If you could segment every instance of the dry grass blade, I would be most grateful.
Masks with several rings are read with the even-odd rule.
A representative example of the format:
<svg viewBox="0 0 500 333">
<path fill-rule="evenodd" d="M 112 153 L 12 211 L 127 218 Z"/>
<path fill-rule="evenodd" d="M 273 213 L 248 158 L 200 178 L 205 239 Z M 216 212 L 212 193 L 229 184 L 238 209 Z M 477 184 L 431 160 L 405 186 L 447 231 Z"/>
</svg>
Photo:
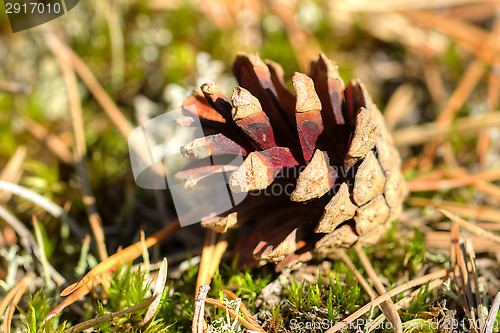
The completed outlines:
<svg viewBox="0 0 500 333">
<path fill-rule="evenodd" d="M 465 252 L 465 248 L 463 240 L 459 239 L 458 245 L 460 251 L 457 253 L 459 258 L 458 262 L 460 270 L 461 279 L 464 287 L 461 291 L 463 293 L 466 300 L 466 304 L 467 308 L 466 313 L 468 313 L 470 321 L 473 323 L 471 328 L 473 332 L 477 332 L 477 324 L 475 312 L 475 305 L 474 300 L 472 297 L 472 291 L 470 275 L 468 269 L 467 256 Z"/>
<path fill-rule="evenodd" d="M 65 308 L 78 300 L 89 293 L 92 289 L 94 285 L 100 283 L 100 277 L 96 277 L 92 280 L 89 280 L 86 284 L 81 286 L 65 299 L 44 318 L 44 323 L 57 315 L 62 312 Z M 76 283 L 70 286 L 69 288 L 75 287 L 78 284 Z"/>
<path fill-rule="evenodd" d="M 445 128 L 450 126 L 451 123 L 456 114 L 462 107 L 465 102 L 474 89 L 486 70 L 486 68 L 483 62 L 479 60 L 474 60 L 468 67 L 461 79 L 460 83 L 453 93 L 445 107 L 440 113 L 436 120 L 438 125 Z M 419 165 L 426 168 L 430 165 L 435 156 L 441 140 L 437 138 L 433 138 L 432 141 L 427 142 L 424 146 L 422 156 L 421 156 Z"/>
<path fill-rule="evenodd" d="M 430 232 L 426 232 L 425 247 L 429 249 L 436 250 L 444 250 L 450 247 L 451 242 L 450 231 L 432 231 Z M 471 241 L 474 247 L 476 253 L 489 253 L 493 254 L 500 251 L 500 247 L 496 243 L 478 236 L 471 234 L 463 235 L 463 239 Z M 497 231 L 500 231 L 498 228 Z"/>
<path fill-rule="evenodd" d="M 47 212 L 56 217 L 60 217 L 64 214 L 64 210 L 59 206 L 42 196 L 22 186 L 8 182 L 4 181 L 0 181 L 0 190 L 2 190 L 22 197 L 25 199 L 37 204 L 46 210 Z"/>
<path fill-rule="evenodd" d="M 45 197 L 22 186 L 8 182 L 2 181 L 0 179 L 0 190 L 15 194 L 35 204 L 40 206 L 53 216 L 58 218 L 62 218 L 66 220 L 74 232 L 83 240 L 85 236 L 85 233 L 81 229 L 78 224 L 73 221 L 66 213 L 64 209 L 53 202 L 45 198 Z"/>
<path fill-rule="evenodd" d="M 135 306 L 131 308 L 126 309 L 113 313 L 96 318 L 87 321 L 73 326 L 65 330 L 64 333 L 76 333 L 81 332 L 87 329 L 94 327 L 118 317 L 124 315 L 142 310 L 148 307 L 158 296 L 154 295 L 147 300 L 142 303 Z"/>
<path fill-rule="evenodd" d="M 484 168 L 487 166 L 487 162 L 492 140 L 490 131 L 484 129 L 479 135 L 476 148 L 480 166 Z M 499 107 L 500 101 L 500 78 L 495 71 L 490 71 L 488 79 L 488 104 L 491 110 Z M 497 3 L 494 9 L 495 11 L 495 19 L 492 30 L 492 36 L 500 45 L 500 8 Z M 496 69 L 500 64 L 500 59 L 498 57 L 495 63 Z"/>
<path fill-rule="evenodd" d="M 500 202 L 500 186 L 481 180 L 471 184 L 471 186 L 484 193 L 488 195 L 499 202 Z M 458 168 L 456 169 L 444 170 L 446 176 L 451 177 L 469 177 L 468 173 L 464 170 Z M 479 154 L 479 156 L 485 155 L 487 154 Z"/>
<path fill-rule="evenodd" d="M 419 26 L 439 31 L 443 33 L 469 51 L 475 55 L 475 57 L 493 65 L 495 63 L 500 46 L 493 38 L 489 38 L 490 34 L 479 27 L 458 19 L 449 18 L 445 18 L 428 11 L 411 11 L 404 14 Z"/>
<path fill-rule="evenodd" d="M 486 323 L 482 332 L 483 333 L 493 333 L 493 329 L 497 326 L 496 319 L 497 315 L 500 305 L 500 290 L 499 290 L 496 295 L 495 297 L 487 318 Z"/>
<path fill-rule="evenodd" d="M 379 13 L 395 11 L 415 9 L 418 8 L 435 9 L 451 7 L 477 3 L 477 0 L 451 0 L 429 1 L 405 0 L 394 1 L 388 0 L 375 1 L 365 0 L 343 0 L 339 2 L 339 9 L 350 11 L 373 13 Z"/>
<path fill-rule="evenodd" d="M 26 276 L 17 284 L 11 289 L 0 303 L 0 318 L 1 318 L 8 306 L 11 301 L 17 293 L 19 289 L 20 288 L 25 284 L 25 280 L 29 281 L 33 278 L 28 275 L 29 276 Z"/>
<path fill-rule="evenodd" d="M 463 228 L 478 236 L 480 236 L 488 239 L 498 244 L 500 244 L 500 237 L 494 234 L 476 226 L 464 220 L 452 213 L 446 210 L 442 209 L 437 209 L 440 211 L 446 216 L 453 221 Z"/>
<path fill-rule="evenodd" d="M 444 109 L 440 113 L 437 118 L 438 123 L 443 126 L 449 126 L 456 114 L 462 107 L 486 71 L 486 67 L 482 61 L 474 60 L 468 67 L 462 77 L 458 86 L 453 93 Z"/>
<path fill-rule="evenodd" d="M 143 320 L 139 326 L 144 326 L 152 320 L 155 315 L 161 300 L 162 295 L 164 290 L 167 277 L 168 269 L 168 263 L 166 257 L 162 261 L 160 269 L 158 275 L 153 296 L 155 297 L 154 301 L 150 305 Z"/>
<path fill-rule="evenodd" d="M 142 246 L 142 254 L 144 269 L 146 275 L 149 275 L 151 268 L 150 260 L 149 256 L 149 252 L 147 247 L 145 243 L 145 234 L 143 230 L 140 230 L 140 239 Z"/>
<path fill-rule="evenodd" d="M 324 332 L 327 333 L 332 333 L 340 331 L 344 329 L 349 326 L 349 324 L 367 312 L 373 307 L 378 305 L 387 300 L 409 289 L 426 283 L 433 280 L 439 281 L 443 283 L 442 279 L 446 277 L 449 273 L 449 271 L 445 269 L 432 273 L 426 275 L 410 281 L 403 284 L 378 297 L 369 303 L 365 305 L 355 312 L 340 322 L 339 322 L 333 327 Z"/>
<path fill-rule="evenodd" d="M 413 110 L 414 106 L 415 89 L 409 84 L 404 84 L 399 87 L 392 95 L 387 104 L 384 113 L 384 118 L 388 129 L 391 130 L 397 125 L 399 121 L 403 119 L 407 114 Z"/>
<path fill-rule="evenodd" d="M 450 266 L 453 270 L 454 273 L 456 270 L 457 261 L 456 248 L 457 243 L 458 245 L 458 240 L 460 237 L 460 228 L 457 224 L 453 224 L 450 229 L 449 233 L 451 241 L 449 246 L 450 252 Z"/>
<path fill-rule="evenodd" d="M 221 235 L 214 248 L 212 261 L 210 262 L 210 266 L 209 266 L 207 278 L 211 280 L 215 273 L 228 246 L 228 240 L 227 240 L 230 233 L 229 231 Z"/>
<path fill-rule="evenodd" d="M 395 308 L 398 310 L 406 306 L 420 293 L 420 289 L 418 289 L 413 292 L 396 303 L 395 304 Z M 381 323 L 385 320 L 385 316 L 383 314 L 379 316 L 376 319 L 369 323 L 368 328 L 367 326 L 367 331 L 370 332 L 379 327 Z M 429 291 L 434 289 L 442 285 L 443 281 L 440 279 L 439 279 L 431 281 L 428 285 L 428 289 Z"/>
<path fill-rule="evenodd" d="M 237 319 L 239 323 L 243 325 L 246 328 L 253 331 L 258 332 L 267 333 L 259 326 L 254 326 L 233 310 L 228 308 L 229 307 L 225 304 L 224 304 L 217 300 L 209 298 L 205 298 L 205 302 L 216 306 L 228 312 L 230 316 Z"/>
<path fill-rule="evenodd" d="M 344 250 L 339 250 L 339 254 L 341 258 L 346 265 L 354 274 L 363 288 L 369 295 L 371 297 L 372 301 L 377 298 L 377 294 L 371 287 L 364 277 L 358 271 L 354 264 Z M 383 313 L 383 316 L 391 321 L 394 316 L 392 307 L 385 302 L 382 304 L 378 305 Z M 393 326 L 396 327 L 398 326 Z"/>
<path fill-rule="evenodd" d="M 71 165 L 73 161 L 72 154 L 68 148 L 67 144 L 60 138 L 56 135 L 50 132 L 42 125 L 27 117 L 21 116 L 25 129 L 29 131 L 38 141 L 42 143 L 60 160 L 67 165 Z"/>
<path fill-rule="evenodd" d="M 3 331 L 5 333 L 10 333 L 10 328 L 13 316 L 15 309 L 21 298 L 29 286 L 31 281 L 35 278 L 30 274 L 22 279 L 14 288 L 15 292 L 12 296 L 11 300 L 6 312 L 4 320 Z M 4 311 L 2 310 L 0 314 Z"/>
<path fill-rule="evenodd" d="M 36 217 L 32 215 L 33 226 L 34 224 L 35 233 L 38 249 L 40 256 L 39 258 L 41 263 L 42 268 L 42 272 L 45 280 L 45 287 L 51 292 L 54 288 L 54 284 L 52 280 L 51 281 L 51 276 L 49 268 L 49 263 L 45 251 L 44 242 L 40 228 L 39 223 Z"/>
<path fill-rule="evenodd" d="M 257 327 L 261 327 L 260 326 L 256 320 L 253 317 L 246 307 L 243 302 L 240 305 L 240 309 L 243 314 L 244 314 L 246 318 L 250 323 L 251 324 Z M 239 298 L 234 293 L 228 290 L 224 289 L 223 292 L 225 294 L 233 300 L 237 300 Z"/>
<path fill-rule="evenodd" d="M 84 129 L 82 115 L 80 95 L 78 90 L 78 86 L 75 74 L 67 56 L 62 49 L 58 48 L 49 35 L 45 35 L 47 44 L 58 59 L 62 70 L 68 93 L 73 132 L 75 139 L 75 144 L 73 152 L 73 157 L 79 176 L 82 187 L 82 198 L 97 245 L 99 255 L 101 260 L 105 260 L 108 256 L 106 248 L 104 233 L 102 227 L 102 220 L 97 210 L 96 204 L 96 200 L 93 194 L 88 177 L 88 172 L 85 160 L 86 150 Z"/>
<path fill-rule="evenodd" d="M 26 146 L 19 146 L 15 152 L 9 160 L 2 169 L 0 176 L 0 180 L 7 181 L 13 183 L 18 183 L 22 173 L 22 165 L 26 157 L 26 153 L 27 151 Z M 0 193 L 0 202 L 6 202 L 10 199 L 11 195 L 10 193 Z"/>
<path fill-rule="evenodd" d="M 396 146 L 408 146 L 419 145 L 427 142 L 431 138 L 437 136 L 442 136 L 444 140 L 456 136 L 465 137 L 479 132 L 485 129 L 490 128 L 500 127 L 500 112 L 495 111 L 493 112 L 489 112 L 483 115 L 466 117 L 462 117 L 456 120 L 453 127 L 445 127 L 439 126 L 436 122 L 432 122 L 421 125 L 414 126 L 401 129 L 394 132 L 392 134 Z"/>
<path fill-rule="evenodd" d="M 217 235 L 215 231 L 208 229 L 206 235 L 204 246 L 201 257 L 196 286 L 196 297 L 201 286 L 206 284 L 209 285 L 211 281 L 210 271 L 211 263 L 214 258 L 214 252 L 216 239 Z"/>
<path fill-rule="evenodd" d="M 456 212 L 464 216 L 480 220 L 492 222 L 496 223 L 500 223 L 500 211 L 488 207 L 482 206 L 473 206 L 465 204 L 459 204 L 454 202 L 431 199 L 413 197 L 406 202 L 410 205 L 419 206 L 423 207 L 430 206 Z"/>
<path fill-rule="evenodd" d="M 340 249 L 338 252 L 342 260 L 346 265 L 354 274 L 358 281 L 362 287 L 369 295 L 372 299 L 376 299 L 377 295 L 366 280 L 361 274 L 356 267 L 344 250 Z"/>
<path fill-rule="evenodd" d="M 122 261 L 133 260 L 141 255 L 143 246 L 142 242 L 138 242 L 114 254 L 104 261 L 100 263 L 84 276 L 82 280 L 75 284 L 65 289 L 61 292 L 61 296 L 66 296 L 74 292 L 83 286 L 86 285 L 98 276 L 111 270 L 115 267 Z M 179 221 L 174 221 L 155 234 L 147 238 L 144 242 L 148 248 L 157 244 L 162 240 L 176 232 L 180 228 Z"/>
<path fill-rule="evenodd" d="M 479 181 L 491 181 L 495 180 L 500 179 L 500 169 L 495 169 L 475 174 L 471 174 L 464 176 L 451 179 L 439 180 L 418 179 L 414 179 L 407 181 L 407 186 L 410 192 L 426 191 L 432 191 L 437 190 L 454 188 L 471 185 Z"/>
<path fill-rule="evenodd" d="M 438 108 L 443 108 L 447 96 L 447 92 L 443 82 L 443 78 L 439 70 L 439 67 L 435 58 L 429 55 L 422 51 L 418 53 L 422 59 L 423 73 L 423 77 L 429 93 L 432 100 Z"/>
<path fill-rule="evenodd" d="M 50 31 L 46 30 L 44 33 L 46 41 L 52 44 L 54 48 L 59 49 L 70 61 L 75 70 L 90 90 L 92 94 L 103 108 L 106 113 L 115 125 L 124 138 L 128 138 L 128 136 L 133 129 L 131 125 L 97 80 L 87 65 L 82 61 L 80 57 L 73 52 L 64 42 L 59 39 Z"/>
<path fill-rule="evenodd" d="M 452 243 L 451 248 L 451 262 L 454 274 L 455 292 L 458 296 L 461 304 L 470 322 L 472 332 L 479 332 L 485 325 L 484 321 L 482 301 L 478 281 L 475 260 L 474 250 L 469 239 L 466 244 L 460 236 L 460 227 L 456 223 L 451 230 Z M 473 298 L 473 292 L 472 284 L 474 284 L 474 290 L 475 298 Z M 477 320 L 476 317 L 476 310 L 477 312 Z"/>
<path fill-rule="evenodd" d="M 303 73 L 310 65 L 310 60 L 316 57 L 320 53 L 321 48 L 314 36 L 309 32 L 301 28 L 296 22 L 295 15 L 296 8 L 293 7 L 294 2 L 269 1 L 272 12 L 279 17 L 283 23 L 289 40 L 294 52 L 296 58 Z"/>
<path fill-rule="evenodd" d="M 44 34 L 46 41 L 63 54 L 65 58 L 67 58 L 78 75 L 86 85 L 94 97 L 101 106 L 110 119 L 124 138 L 127 139 L 132 131 L 133 127 L 97 80 L 90 69 L 74 51 L 62 41 L 56 37 L 52 31 L 48 30 L 44 32 Z M 132 140 L 129 143 L 131 147 L 142 160 L 149 164 L 150 160 L 146 151 L 139 147 L 136 141 Z M 153 170 L 160 173 L 162 172 L 156 166 Z"/>
<path fill-rule="evenodd" d="M 5 208 L 0 205 L 0 217 L 10 225 L 16 232 L 20 237 L 21 241 L 21 245 L 25 248 L 28 253 L 32 252 L 37 259 L 41 261 L 41 257 L 42 255 L 38 249 L 36 242 L 31 233 L 21 221 L 20 221 Z M 67 282 L 64 277 L 58 273 L 56 269 L 49 263 L 47 263 L 51 276 L 58 286 L 62 285 Z"/>
<path fill-rule="evenodd" d="M 484 327 L 485 323 L 484 312 L 482 297 L 479 286 L 478 274 L 475 261 L 476 257 L 475 253 L 474 248 L 471 241 L 467 239 L 466 244 L 466 252 L 468 256 L 469 260 L 471 264 L 471 272 L 473 279 L 475 290 L 474 290 L 479 322 L 480 323 L 480 327 Z"/>
<path fill-rule="evenodd" d="M 484 318 L 482 312 L 483 310 L 481 297 L 478 284 L 477 273 L 475 269 L 475 257 L 472 243 L 468 240 L 466 248 L 464 241 L 460 236 L 460 229 L 459 224 L 454 224 L 451 230 L 452 243 L 451 248 L 451 266 L 453 270 L 453 274 L 455 287 L 455 293 L 458 295 L 460 303 L 469 320 L 471 332 L 479 332 L 484 325 Z M 475 289 L 475 299 L 472 295 L 472 282 L 474 283 Z M 476 310 L 478 314 L 478 320 L 476 320 Z"/>
<path fill-rule="evenodd" d="M 377 291 L 381 294 L 386 294 L 387 292 L 385 288 L 378 277 L 370 262 L 368 258 L 359 245 L 357 245 L 353 248 L 355 248 L 357 254 Z M 385 310 L 384 313 L 389 321 L 390 321 L 395 332 L 398 333 L 402 332 L 402 322 L 400 317 L 391 298 L 384 302 L 384 306 Z"/>
</svg>

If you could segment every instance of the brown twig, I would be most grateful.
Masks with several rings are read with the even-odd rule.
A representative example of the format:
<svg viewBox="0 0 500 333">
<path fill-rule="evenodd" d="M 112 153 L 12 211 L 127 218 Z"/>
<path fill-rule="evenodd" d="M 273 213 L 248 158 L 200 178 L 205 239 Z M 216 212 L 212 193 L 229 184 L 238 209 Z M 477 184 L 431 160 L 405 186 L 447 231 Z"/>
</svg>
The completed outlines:
<svg viewBox="0 0 500 333">
<path fill-rule="evenodd" d="M 204 321 L 204 312 L 205 300 L 210 289 L 210 285 L 204 284 L 197 289 L 197 295 L 195 303 L 195 309 L 193 317 L 192 328 L 192 333 L 203 333 Z"/>
</svg>

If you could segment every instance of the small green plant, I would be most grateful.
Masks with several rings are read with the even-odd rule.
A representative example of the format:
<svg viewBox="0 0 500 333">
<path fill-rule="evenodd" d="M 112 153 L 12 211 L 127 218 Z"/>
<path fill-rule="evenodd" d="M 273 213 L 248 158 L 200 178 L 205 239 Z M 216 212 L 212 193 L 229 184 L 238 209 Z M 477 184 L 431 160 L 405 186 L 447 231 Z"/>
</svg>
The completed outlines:
<svg viewBox="0 0 500 333">
<path fill-rule="evenodd" d="M 292 331 L 300 331 L 301 327 L 297 323 L 309 323 L 308 331 L 317 332 L 321 332 L 328 324 L 337 322 L 345 317 L 345 314 L 350 314 L 369 301 L 367 294 L 362 291 L 358 283 L 354 278 L 354 274 L 348 270 L 344 263 L 336 262 L 331 271 L 324 275 L 320 273 L 315 283 L 310 283 L 305 281 L 299 282 L 292 280 L 289 287 L 285 292 L 287 299 L 287 306 L 280 308 L 281 314 L 278 316 L 274 307 L 272 311 L 272 320 L 282 325 L 287 322 Z"/>
<path fill-rule="evenodd" d="M 44 319 L 52 309 L 52 300 L 43 294 L 43 290 L 38 290 L 35 294 L 31 296 L 27 308 L 29 309 L 25 312 L 20 310 L 23 318 L 22 321 L 24 326 L 29 333 L 63 333 L 67 325 L 66 321 L 59 325 L 59 317 L 52 318 L 44 323 Z"/>
<path fill-rule="evenodd" d="M 406 309 L 406 314 L 401 315 L 403 321 L 412 319 L 415 317 L 408 314 L 416 315 L 420 312 L 428 311 L 432 303 L 427 301 L 431 293 L 428 289 L 428 283 L 420 289 L 418 294 L 410 304 L 407 310 Z"/>
<path fill-rule="evenodd" d="M 145 300 L 150 294 L 150 282 L 146 280 L 145 275 L 142 271 L 141 266 L 133 273 L 131 269 L 131 264 L 127 264 L 125 265 L 121 265 L 119 269 L 114 273 L 109 285 L 106 290 L 108 297 L 106 308 L 108 311 L 113 312 L 118 311 L 126 307 L 132 307 Z"/>
<path fill-rule="evenodd" d="M 130 263 L 128 264 L 121 264 L 117 271 L 113 275 L 108 287 L 104 288 L 108 297 L 105 301 L 98 301 L 97 316 L 101 316 L 135 306 L 145 301 L 151 295 L 150 288 L 151 281 L 147 281 L 145 273 L 141 270 L 141 266 L 134 272 Z M 101 332 L 143 332 L 142 322 L 146 309 L 123 316 L 120 316 L 110 321 L 105 322 L 100 325 L 98 331 Z M 146 332 L 154 333 L 167 332 L 169 325 L 164 321 L 166 318 L 159 316 L 148 326 Z M 167 294 L 163 292 L 161 301 L 165 302 Z"/>
<path fill-rule="evenodd" d="M 268 285 L 274 275 L 266 273 L 257 275 L 252 273 L 249 269 L 245 269 L 243 272 L 234 265 L 232 267 L 223 264 L 221 271 L 217 271 L 212 282 L 212 295 L 219 297 L 218 293 L 224 289 L 234 290 L 235 294 L 242 299 L 248 310 L 253 313 L 257 310 L 256 301 L 258 296 L 263 288 Z"/>
<path fill-rule="evenodd" d="M 426 253 L 424 246 L 425 239 L 418 228 L 414 228 L 414 234 L 410 242 L 409 248 L 406 252 L 404 259 L 404 265 L 418 270 L 422 266 Z"/>
</svg>

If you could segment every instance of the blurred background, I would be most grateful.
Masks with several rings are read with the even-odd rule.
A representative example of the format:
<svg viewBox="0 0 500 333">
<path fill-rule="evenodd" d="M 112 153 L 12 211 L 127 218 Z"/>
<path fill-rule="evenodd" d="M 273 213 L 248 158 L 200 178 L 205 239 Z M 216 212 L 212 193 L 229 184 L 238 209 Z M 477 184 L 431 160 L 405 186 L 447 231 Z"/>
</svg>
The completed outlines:
<svg viewBox="0 0 500 333">
<path fill-rule="evenodd" d="M 335 61 L 345 82 L 360 78 L 383 113 L 400 149 L 407 179 L 431 173 L 430 179 L 448 175 L 444 170 L 457 169 L 472 173 L 500 166 L 500 135 L 497 109 L 500 95 L 500 4 L 494 1 L 454 0 L 428 1 L 404 0 L 283 1 L 277 0 L 248 1 L 236 0 L 186 1 L 143 0 L 117 1 L 85 0 L 59 19 L 13 35 L 5 12 L 0 13 L 0 179 L 19 184 L 53 201 L 68 212 L 75 224 L 68 225 L 31 202 L 0 191 L 0 205 L 32 229 L 31 215 L 35 215 L 40 222 L 49 259 L 62 275 L 73 276 L 75 267 L 67 267 L 68 258 L 78 258 L 84 236 L 92 233 L 83 197 L 87 181 L 95 201 L 106 238 L 107 251 L 114 253 L 119 246 L 139 240 L 141 228 L 149 234 L 176 218 L 168 195 L 140 189 L 135 185 L 131 172 L 126 135 L 128 126 L 135 127 L 149 119 L 180 106 L 193 89 L 208 81 L 216 81 L 227 96 L 237 84 L 231 73 L 232 62 L 238 52 L 255 52 L 282 65 L 288 83 L 294 71 L 309 72 L 309 63 L 322 52 Z M 83 143 L 74 133 L 70 108 L 71 91 L 67 88 L 64 66 L 65 50 L 74 51 L 73 65 L 78 73 L 77 87 L 81 100 L 81 124 Z M 456 191 L 437 191 L 432 198 L 483 205 L 498 205 L 499 197 L 464 188 Z M 429 228 L 429 221 L 438 223 L 441 217 L 416 207 L 425 205 L 415 199 L 403 217 L 409 227 L 416 226 L 426 233 L 440 228 Z M 194 250 L 203 243 L 203 233 L 183 230 L 164 250 L 176 253 L 189 242 Z M 16 233 L 0 218 L 0 247 L 9 248 L 18 242 Z M 438 250 L 446 247 L 435 234 L 426 244 Z M 83 173 L 79 173 L 74 156 L 80 156 L 86 163 Z M 0 262 L 0 279 L 7 275 L 5 260 Z M 491 113 L 491 118 L 476 118 Z M 94 250 L 94 265 L 99 257 Z"/>
<path fill-rule="evenodd" d="M 363 81 L 385 116 L 403 156 L 407 175 L 428 170 L 437 163 L 463 167 L 477 171 L 487 166 L 498 165 L 498 130 L 484 130 L 479 137 L 454 136 L 445 147 L 439 146 L 432 155 L 422 146 L 432 133 L 415 125 L 434 122 L 445 128 L 461 117 L 483 114 L 497 107 L 500 91 L 498 60 L 500 47 L 499 5 L 495 3 L 462 0 L 422 1 L 232 1 L 104 1 L 90 0 L 81 2 L 67 14 L 47 24 L 12 34 L 6 14 L 0 15 L 0 164 L 2 179 L 21 184 L 67 208 L 81 227 L 80 234 L 88 232 L 87 216 L 81 197 L 81 181 L 74 167 L 72 152 L 76 144 L 72 129 L 68 93 L 60 62 L 47 34 L 48 30 L 74 51 L 83 66 L 105 89 L 97 95 L 89 86 L 89 80 L 78 80 L 82 109 L 82 121 L 88 180 L 96 201 L 110 249 L 116 249 L 124 239 L 137 238 L 139 228 L 157 228 L 165 222 L 157 219 L 158 209 L 164 219 L 174 219 L 173 206 L 158 204 L 163 199 L 134 185 L 124 129 L 120 129 L 120 121 L 127 121 L 133 127 L 168 110 L 179 107 L 192 90 L 209 81 L 216 81 L 227 96 L 237 83 L 231 73 L 232 62 L 238 52 L 255 52 L 282 65 L 288 80 L 295 71 L 309 72 L 309 62 L 322 52 L 335 61 L 345 82 L 358 77 Z M 0 198 L 14 213 L 25 219 L 35 212 L 49 235 L 59 239 L 64 224 L 27 201 L 4 194 Z M 105 91 L 124 117 L 114 117 L 98 99 Z M 70 242 L 67 251 L 75 252 Z"/>
</svg>

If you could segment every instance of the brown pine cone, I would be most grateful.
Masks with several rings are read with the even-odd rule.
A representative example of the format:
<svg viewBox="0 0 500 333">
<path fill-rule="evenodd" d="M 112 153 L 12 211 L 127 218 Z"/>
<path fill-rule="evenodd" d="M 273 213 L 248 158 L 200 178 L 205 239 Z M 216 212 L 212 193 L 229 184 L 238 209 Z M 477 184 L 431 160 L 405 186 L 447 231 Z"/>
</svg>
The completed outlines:
<svg viewBox="0 0 500 333">
<path fill-rule="evenodd" d="M 220 233 L 252 220 L 252 230 L 241 243 L 240 249 L 252 244 L 254 259 L 278 262 L 285 265 L 298 260 L 308 260 L 314 255 L 327 255 L 336 249 L 349 247 L 358 241 L 367 244 L 376 241 L 381 233 L 400 215 L 407 192 L 404 179 L 400 169 L 401 161 L 380 112 L 359 80 L 352 81 L 346 88 L 338 73 L 336 64 L 321 54 L 317 60 L 312 62 L 310 76 L 297 72 L 291 77 L 295 96 L 288 91 L 281 66 L 269 60 L 262 61 L 257 54 L 239 54 L 233 66 L 233 72 L 241 86 L 235 87 L 230 101 L 222 94 L 215 83 L 206 83 L 184 102 L 184 107 L 194 104 L 205 136 L 182 147 L 181 152 L 186 157 L 207 158 L 211 156 L 242 153 L 246 160 L 229 176 L 229 187 L 234 192 L 249 192 L 246 198 L 233 209 L 220 216 L 206 218 L 201 224 Z M 204 177 L 195 167 L 188 166 L 178 177 L 186 179 L 191 187 Z M 248 250 L 242 250 L 239 257 L 246 258 Z M 193 108 L 186 108 L 185 113 L 189 115 Z"/>
</svg>

